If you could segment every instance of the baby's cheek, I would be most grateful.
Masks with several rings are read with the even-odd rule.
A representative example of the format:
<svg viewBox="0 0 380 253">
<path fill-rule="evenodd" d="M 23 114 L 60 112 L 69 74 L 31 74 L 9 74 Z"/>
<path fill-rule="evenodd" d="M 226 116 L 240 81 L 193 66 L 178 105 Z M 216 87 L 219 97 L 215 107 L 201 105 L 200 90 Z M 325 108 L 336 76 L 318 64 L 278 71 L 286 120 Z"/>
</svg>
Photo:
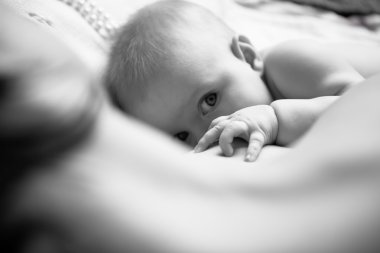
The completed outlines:
<svg viewBox="0 0 380 253">
<path fill-rule="evenodd" d="M 213 120 L 221 116 L 226 116 L 230 115 L 239 110 L 245 107 L 246 107 L 239 102 L 239 98 L 238 97 L 234 99 L 229 99 L 227 98 L 220 102 L 217 109 L 210 114 L 210 116 L 212 119 Z"/>
<path fill-rule="evenodd" d="M 194 135 L 190 135 L 192 136 L 189 136 L 189 139 L 186 144 L 192 149 L 197 145 L 199 140 L 201 137 L 202 136 L 198 137 L 199 136 L 195 137 Z"/>
</svg>

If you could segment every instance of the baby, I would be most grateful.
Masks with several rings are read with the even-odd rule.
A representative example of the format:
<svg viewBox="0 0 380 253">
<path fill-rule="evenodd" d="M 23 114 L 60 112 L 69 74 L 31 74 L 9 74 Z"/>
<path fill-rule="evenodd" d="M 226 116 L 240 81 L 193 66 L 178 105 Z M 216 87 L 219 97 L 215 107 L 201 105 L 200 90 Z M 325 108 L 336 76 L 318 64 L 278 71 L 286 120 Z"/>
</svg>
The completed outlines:
<svg viewBox="0 0 380 253">
<path fill-rule="evenodd" d="M 258 156 L 263 145 L 270 144 L 287 145 L 298 139 L 313 123 L 317 118 L 340 94 L 369 76 L 380 71 L 380 48 L 353 44 L 328 46 L 312 41 L 295 41 L 283 43 L 259 53 L 247 37 L 237 34 L 212 13 L 198 5 L 183 1 L 159 1 L 143 8 L 136 13 L 121 30 L 112 51 L 106 77 L 106 84 L 113 101 L 125 112 L 172 135 L 194 147 L 196 152 L 202 151 L 218 140 L 222 151 L 227 157 L 233 154 L 232 141 L 237 137 L 245 139 L 248 143 L 245 160 L 254 161 Z"/>
</svg>

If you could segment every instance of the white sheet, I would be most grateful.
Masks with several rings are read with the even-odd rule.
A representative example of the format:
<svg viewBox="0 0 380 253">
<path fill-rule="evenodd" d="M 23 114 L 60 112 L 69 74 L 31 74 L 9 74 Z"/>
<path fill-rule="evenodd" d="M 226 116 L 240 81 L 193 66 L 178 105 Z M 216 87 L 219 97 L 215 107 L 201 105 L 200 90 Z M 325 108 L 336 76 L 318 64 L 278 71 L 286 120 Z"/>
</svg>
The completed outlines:
<svg viewBox="0 0 380 253">
<path fill-rule="evenodd" d="M 238 32 L 247 35 L 258 48 L 263 48 L 285 40 L 303 38 L 318 39 L 332 41 L 358 41 L 366 43 L 376 43 L 380 44 L 380 23 L 378 32 L 372 31 L 358 22 L 358 16 L 350 19 L 343 17 L 331 11 L 322 10 L 309 6 L 304 6 L 286 1 L 264 0 L 188 0 L 202 5 L 209 9 L 228 23 L 234 29 Z M 143 0 L 137 1 L 127 0 L 96 0 L 100 6 L 104 6 L 113 18 L 120 24 L 126 21 L 130 15 L 138 9 L 145 5 L 157 1 L 155 0 Z M 363 20 L 372 19 L 373 21 L 377 17 L 373 15 L 368 17 L 364 16 L 360 17 Z"/>
<path fill-rule="evenodd" d="M 306 38 L 316 39 L 330 41 L 359 41 L 365 43 L 375 43 L 380 44 L 380 34 L 370 30 L 363 26 L 357 25 L 355 21 L 341 16 L 333 12 L 319 9 L 307 6 L 298 5 L 293 3 L 280 1 L 267 1 L 263 4 L 255 6 L 247 7 L 238 4 L 234 1 L 225 0 L 225 6 L 224 19 L 237 31 L 245 34 L 251 38 L 258 48 L 267 47 L 279 42 L 291 39 Z"/>
</svg>

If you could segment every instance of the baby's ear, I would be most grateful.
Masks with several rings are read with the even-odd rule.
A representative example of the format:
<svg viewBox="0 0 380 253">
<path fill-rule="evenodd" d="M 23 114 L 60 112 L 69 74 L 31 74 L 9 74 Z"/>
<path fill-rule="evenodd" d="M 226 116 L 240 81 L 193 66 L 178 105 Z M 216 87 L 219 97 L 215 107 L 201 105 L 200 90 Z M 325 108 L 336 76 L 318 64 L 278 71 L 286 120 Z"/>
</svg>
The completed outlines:
<svg viewBox="0 0 380 253">
<path fill-rule="evenodd" d="M 263 69 L 263 63 L 261 58 L 258 53 L 257 49 L 255 48 L 247 37 L 243 35 L 235 35 L 232 40 L 231 49 L 233 53 L 237 58 L 246 62 L 255 70 L 260 71 Z"/>
</svg>

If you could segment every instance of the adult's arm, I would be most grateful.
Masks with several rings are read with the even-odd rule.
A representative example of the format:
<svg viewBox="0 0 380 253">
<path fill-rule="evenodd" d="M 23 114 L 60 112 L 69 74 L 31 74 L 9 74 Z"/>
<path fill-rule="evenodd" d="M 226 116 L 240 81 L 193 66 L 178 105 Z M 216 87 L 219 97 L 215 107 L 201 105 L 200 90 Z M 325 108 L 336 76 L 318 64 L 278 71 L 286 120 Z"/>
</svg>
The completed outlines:
<svg viewBox="0 0 380 253">
<path fill-rule="evenodd" d="M 53 217 L 70 232 L 72 243 L 88 250 L 97 249 L 101 252 L 117 252 L 139 250 L 159 252 L 339 252 L 377 251 L 380 246 L 377 239 L 380 222 L 378 216 L 380 209 L 379 187 L 380 171 L 380 136 L 377 131 L 380 121 L 378 114 L 379 102 L 376 98 L 380 91 L 380 76 L 376 76 L 346 94 L 327 111 L 296 146 L 273 160 L 250 163 L 209 156 L 194 156 L 153 130 L 125 118 L 113 109 L 106 107 L 100 115 L 95 132 L 89 142 L 57 165 L 57 171 L 37 178 L 25 188 L 27 195 L 46 217 Z M 91 240 L 81 240 L 83 234 Z"/>
</svg>

